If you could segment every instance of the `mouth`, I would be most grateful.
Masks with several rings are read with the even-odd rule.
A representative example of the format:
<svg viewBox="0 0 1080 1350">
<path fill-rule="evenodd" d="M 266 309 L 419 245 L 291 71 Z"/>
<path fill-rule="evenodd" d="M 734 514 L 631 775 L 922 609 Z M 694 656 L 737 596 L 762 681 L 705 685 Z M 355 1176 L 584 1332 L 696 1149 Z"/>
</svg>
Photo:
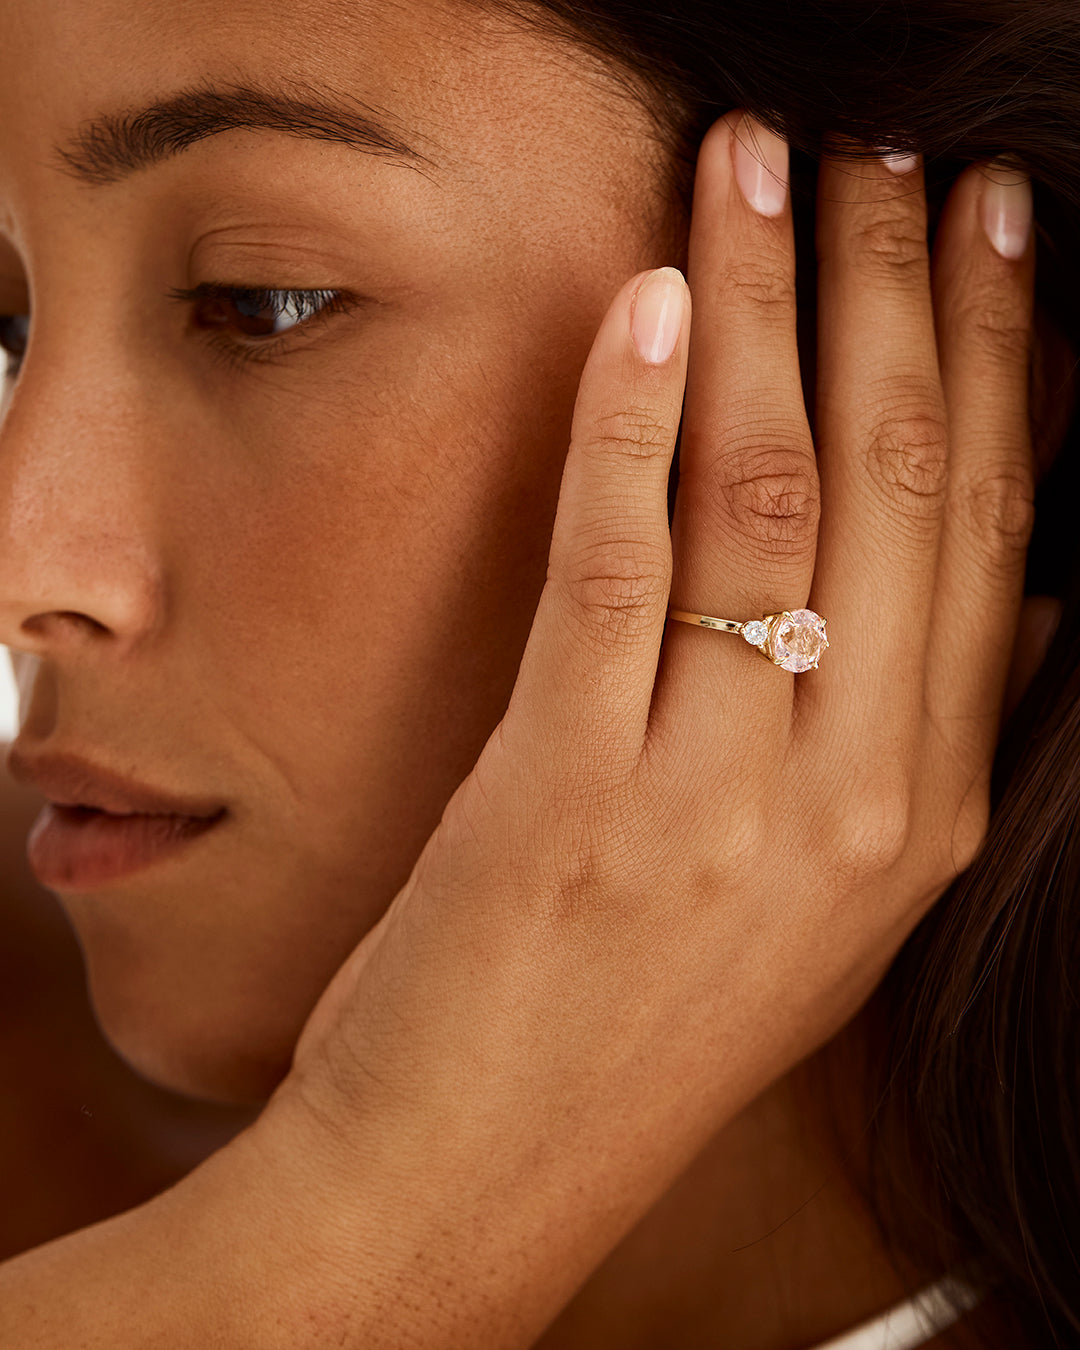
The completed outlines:
<svg viewBox="0 0 1080 1350">
<path fill-rule="evenodd" d="M 179 816 L 139 814 L 119 815 L 91 808 L 49 804 L 41 811 L 28 837 L 27 854 L 31 869 L 41 884 L 53 890 L 86 891 L 124 879 L 178 852 L 190 841 L 214 828 L 223 816 L 207 819 Z"/>
<path fill-rule="evenodd" d="M 49 800 L 31 829 L 26 852 L 32 871 L 43 886 L 60 891 L 89 891 L 126 878 L 179 853 L 196 839 L 216 828 L 227 815 L 224 805 L 175 796 L 122 777 L 71 755 L 30 756 L 15 748 L 7 761 L 13 778 L 41 792 Z"/>
</svg>

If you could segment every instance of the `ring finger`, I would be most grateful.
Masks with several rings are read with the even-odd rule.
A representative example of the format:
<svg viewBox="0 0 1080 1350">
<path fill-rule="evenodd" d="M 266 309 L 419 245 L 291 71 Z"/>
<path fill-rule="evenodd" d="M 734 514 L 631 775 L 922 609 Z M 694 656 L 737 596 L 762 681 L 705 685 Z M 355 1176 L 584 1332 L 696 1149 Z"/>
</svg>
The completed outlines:
<svg viewBox="0 0 1080 1350">
<path fill-rule="evenodd" d="M 812 603 L 827 618 L 834 649 L 815 683 L 800 692 L 810 705 L 831 709 L 831 717 L 858 744 L 875 744 L 885 737 L 896 754 L 918 733 L 924 664 L 942 524 L 947 470 L 947 420 L 936 346 L 921 166 L 894 174 L 879 155 L 855 161 L 823 155 L 819 169 L 817 235 L 819 262 L 816 431 L 822 486 L 822 523 Z"/>
</svg>

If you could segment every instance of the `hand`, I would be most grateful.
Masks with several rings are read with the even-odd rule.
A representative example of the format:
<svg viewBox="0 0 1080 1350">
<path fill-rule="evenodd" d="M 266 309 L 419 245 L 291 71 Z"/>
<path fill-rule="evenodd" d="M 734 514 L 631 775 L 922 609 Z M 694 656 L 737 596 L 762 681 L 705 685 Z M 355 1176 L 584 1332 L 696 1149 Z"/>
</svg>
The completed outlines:
<svg viewBox="0 0 1080 1350">
<path fill-rule="evenodd" d="M 979 223 L 987 172 L 970 168 L 953 187 L 929 262 L 921 168 L 896 176 L 878 160 L 821 162 L 818 379 L 813 439 L 799 381 L 791 210 L 782 197 L 761 215 L 741 196 L 735 148 L 753 135 L 732 113 L 710 130 L 699 158 L 688 269 L 695 314 L 679 275 L 669 271 L 631 279 L 611 304 L 583 373 L 544 588 L 509 708 L 389 911 L 348 962 L 311 1019 L 279 1102 L 302 1102 L 338 1138 L 340 1174 L 363 1192 L 367 1230 L 380 1236 L 368 1279 L 427 1346 L 453 1345 L 484 1309 L 483 1345 L 524 1345 L 722 1122 L 842 1027 L 872 991 L 907 934 L 979 847 L 987 823 L 989 779 L 1020 603 L 1033 488 L 1026 391 L 1035 258 L 1029 237 L 1018 259 L 999 256 Z M 664 620 L 667 605 L 740 620 L 807 605 L 827 618 L 831 645 L 817 670 L 794 676 L 760 659 L 741 638 Z M 665 491 L 684 396 L 681 478 L 670 535 Z M 403 1322 L 385 1331 L 364 1321 L 365 1345 L 401 1344 Z M 1010 212 L 1031 200 L 1014 172 Z"/>
</svg>

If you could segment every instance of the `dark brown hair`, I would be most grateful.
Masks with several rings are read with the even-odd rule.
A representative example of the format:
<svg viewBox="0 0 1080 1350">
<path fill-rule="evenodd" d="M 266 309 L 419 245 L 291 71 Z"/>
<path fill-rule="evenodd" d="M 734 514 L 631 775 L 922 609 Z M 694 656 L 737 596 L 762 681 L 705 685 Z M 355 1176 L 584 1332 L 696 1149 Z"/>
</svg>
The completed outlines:
<svg viewBox="0 0 1080 1350">
<path fill-rule="evenodd" d="M 1004 730 L 995 765 L 990 829 L 977 860 L 946 892 L 904 947 L 876 999 L 886 1038 L 873 1131 L 872 1200 L 889 1242 L 924 1271 L 973 1267 L 997 1311 L 978 1328 L 981 1345 L 1007 1347 L 1080 1346 L 1080 600 L 1075 548 L 1080 538 L 1080 418 L 1074 417 L 1057 461 L 1040 486 L 1028 570 L 1028 592 L 1063 596 L 1065 615 L 1042 669 Z M 1020 158 L 1032 175 L 1038 247 L 1036 303 L 1080 352 L 1080 3 L 1069 0 L 666 0 L 658 4 L 561 0 L 503 0 L 499 7 L 591 50 L 643 91 L 671 160 L 675 197 L 688 213 L 696 148 L 709 124 L 731 107 L 745 107 L 791 142 L 802 352 L 814 360 L 801 321 L 816 299 L 812 203 L 817 156 L 839 136 L 862 146 L 917 151 L 925 157 L 931 239 L 948 188 L 965 165 L 1007 153 Z"/>
</svg>

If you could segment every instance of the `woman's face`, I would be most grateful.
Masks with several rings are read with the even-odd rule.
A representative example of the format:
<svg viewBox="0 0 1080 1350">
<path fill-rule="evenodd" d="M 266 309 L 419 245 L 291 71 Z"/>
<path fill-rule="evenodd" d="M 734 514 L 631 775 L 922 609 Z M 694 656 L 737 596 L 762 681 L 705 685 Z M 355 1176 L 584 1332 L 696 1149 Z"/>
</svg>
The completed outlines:
<svg viewBox="0 0 1080 1350">
<path fill-rule="evenodd" d="M 0 641 L 37 656 L 14 766 L 61 803 L 137 812 L 127 823 L 94 812 L 61 811 L 33 845 L 39 872 L 63 897 L 83 943 L 101 1022 L 120 1049 L 150 1076 L 199 1093 L 257 1098 L 282 1074 L 303 1019 L 340 961 L 384 911 L 506 706 L 541 584 L 577 380 L 598 322 L 616 289 L 636 270 L 676 260 L 658 147 L 641 107 L 581 56 L 455 0 L 395 4 L 320 0 L 4 0 L 0 19 L 0 315 L 32 315 L 28 347 L 5 384 L 0 439 Z M 171 294 L 213 285 L 328 295 Z M 169 809 L 203 819 L 172 824 L 169 840 L 147 814 Z M 26 322 L 5 320 L 0 336 L 16 350 Z"/>
</svg>

